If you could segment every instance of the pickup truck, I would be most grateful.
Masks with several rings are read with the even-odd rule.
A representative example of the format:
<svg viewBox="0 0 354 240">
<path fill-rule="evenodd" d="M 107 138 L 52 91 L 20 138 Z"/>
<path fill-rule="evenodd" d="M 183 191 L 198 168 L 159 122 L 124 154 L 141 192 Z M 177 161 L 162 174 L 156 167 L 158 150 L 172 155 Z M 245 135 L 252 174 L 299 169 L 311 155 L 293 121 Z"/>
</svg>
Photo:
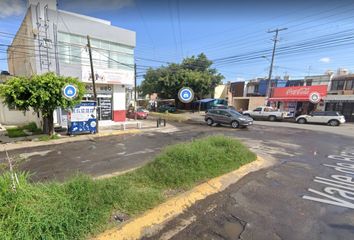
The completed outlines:
<svg viewBox="0 0 354 240">
<path fill-rule="evenodd" d="M 253 110 L 243 111 L 243 115 L 251 117 L 256 120 L 257 119 L 258 120 L 263 119 L 271 121 L 282 120 L 286 118 L 290 118 L 291 117 L 289 113 L 287 112 L 283 112 L 273 109 L 275 108 L 264 106 L 260 106 L 262 107 L 258 107 Z"/>
</svg>

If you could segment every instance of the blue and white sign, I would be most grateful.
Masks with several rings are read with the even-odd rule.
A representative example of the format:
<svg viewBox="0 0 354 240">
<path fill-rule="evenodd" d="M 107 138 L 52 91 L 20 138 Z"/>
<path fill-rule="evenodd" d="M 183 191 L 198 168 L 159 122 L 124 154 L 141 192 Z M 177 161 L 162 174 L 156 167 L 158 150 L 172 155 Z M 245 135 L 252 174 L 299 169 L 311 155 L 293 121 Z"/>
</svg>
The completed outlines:
<svg viewBox="0 0 354 240">
<path fill-rule="evenodd" d="M 64 97 L 70 100 L 75 98 L 76 97 L 78 92 L 77 88 L 74 85 L 68 84 L 63 88 L 63 93 Z"/>
<path fill-rule="evenodd" d="M 193 101 L 194 97 L 194 93 L 192 89 L 187 87 L 183 87 L 185 88 L 180 89 L 178 93 L 178 97 L 180 101 L 184 103 L 188 103 L 192 101 Z"/>
<path fill-rule="evenodd" d="M 96 123 L 96 102 L 82 102 L 76 106 L 70 111 L 68 113 L 68 133 L 71 135 L 75 134 L 88 133 L 95 133 L 97 132 Z"/>
</svg>

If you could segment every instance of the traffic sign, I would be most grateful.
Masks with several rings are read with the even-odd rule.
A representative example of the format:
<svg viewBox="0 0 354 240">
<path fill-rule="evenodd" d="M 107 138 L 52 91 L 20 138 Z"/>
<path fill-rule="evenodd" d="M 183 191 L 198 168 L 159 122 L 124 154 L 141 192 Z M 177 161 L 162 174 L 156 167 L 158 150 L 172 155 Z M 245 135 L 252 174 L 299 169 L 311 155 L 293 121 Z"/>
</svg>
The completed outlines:
<svg viewBox="0 0 354 240">
<path fill-rule="evenodd" d="M 309 96 L 309 98 L 310 102 L 315 104 L 320 102 L 321 98 L 320 94 L 317 92 L 312 92 Z"/>
<path fill-rule="evenodd" d="M 75 98 L 76 98 L 78 92 L 77 88 L 74 85 L 68 84 L 64 86 L 63 91 L 63 96 L 68 99 L 71 100 Z"/>
<path fill-rule="evenodd" d="M 192 89 L 187 87 L 183 87 L 185 88 L 180 89 L 178 93 L 178 97 L 180 101 L 184 103 L 188 103 L 192 101 L 193 101 L 194 97 L 194 93 Z"/>
</svg>

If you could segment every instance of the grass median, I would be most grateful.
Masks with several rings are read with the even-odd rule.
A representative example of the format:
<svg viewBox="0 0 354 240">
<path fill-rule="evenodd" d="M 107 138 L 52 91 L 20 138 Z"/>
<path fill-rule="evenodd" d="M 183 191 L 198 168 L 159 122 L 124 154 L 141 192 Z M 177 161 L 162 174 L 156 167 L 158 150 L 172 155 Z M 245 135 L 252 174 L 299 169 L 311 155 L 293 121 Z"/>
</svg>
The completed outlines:
<svg viewBox="0 0 354 240">
<path fill-rule="evenodd" d="M 243 165 L 256 159 L 256 155 L 250 151 L 237 140 L 221 136 L 210 137 L 170 146 L 165 149 L 150 163 L 132 172 L 112 178 L 99 180 L 93 180 L 89 177 L 84 175 L 77 176 L 63 183 L 54 182 L 44 183 L 29 183 L 27 174 L 19 174 L 19 185 L 15 193 L 11 188 L 11 178 L 9 173 L 0 176 L 0 236 L 4 239 L 82 239 L 102 231 L 113 224 L 112 215 L 122 213 L 132 216 L 147 210 L 164 201 L 167 197 L 167 193 L 190 189 L 197 184 L 236 169 Z"/>
</svg>

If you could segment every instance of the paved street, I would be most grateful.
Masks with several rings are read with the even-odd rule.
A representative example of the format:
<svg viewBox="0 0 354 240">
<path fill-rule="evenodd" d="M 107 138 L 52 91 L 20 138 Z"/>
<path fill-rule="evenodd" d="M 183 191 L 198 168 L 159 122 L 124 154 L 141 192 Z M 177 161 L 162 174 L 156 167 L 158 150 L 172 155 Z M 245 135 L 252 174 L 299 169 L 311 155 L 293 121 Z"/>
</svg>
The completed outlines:
<svg viewBox="0 0 354 240">
<path fill-rule="evenodd" d="M 354 239 L 353 194 L 342 190 L 353 189 L 353 185 L 343 185 L 341 181 L 333 182 L 333 174 L 341 175 L 352 176 L 334 169 L 337 163 L 346 162 L 329 158 L 328 155 L 339 155 L 343 152 L 354 152 L 353 146 L 354 138 L 354 132 L 347 133 L 352 137 L 346 137 L 338 135 L 293 128 L 275 127 L 269 123 L 261 124 L 257 124 L 249 130 L 232 132 L 221 127 L 219 131 L 230 135 L 234 135 L 246 141 L 249 146 L 255 151 L 275 158 L 279 163 L 268 169 L 250 174 L 220 194 L 214 195 L 198 203 L 185 213 L 168 224 L 159 234 L 155 235 L 151 239 L 306 239 Z M 324 130 L 336 132 L 341 128 L 329 128 Z M 350 172 L 349 168 L 340 170 Z"/>
<path fill-rule="evenodd" d="M 176 124 L 168 129 L 127 136 L 112 136 L 89 141 L 56 145 L 50 148 L 42 147 L 11 151 L 10 155 L 16 158 L 21 157 L 21 169 L 33 172 L 33 180 L 63 179 L 78 171 L 84 172 L 96 177 L 137 167 L 149 161 L 165 146 L 175 143 L 213 134 L 222 134 L 239 138 L 258 154 L 268 159 L 276 160 L 277 164 L 270 168 L 248 175 L 222 193 L 214 195 L 198 203 L 185 213 L 171 222 L 167 227 L 150 239 L 292 239 L 354 239 L 354 233 L 354 197 L 347 192 L 339 192 L 344 189 L 353 189 L 353 185 L 339 186 L 333 179 L 324 181 L 334 174 L 341 175 L 347 174 L 335 169 L 335 164 L 344 161 L 328 158 L 329 155 L 340 155 L 343 151 L 353 153 L 354 132 L 344 131 L 342 127 L 314 126 L 324 131 L 312 131 L 307 129 L 310 125 L 296 125 L 296 128 L 280 127 L 279 123 L 257 122 L 253 127 L 235 130 L 228 127 L 209 127 L 199 124 Z M 314 181 L 316 176 L 320 178 Z M 0 157 L 4 158 L 3 152 Z"/>
</svg>

